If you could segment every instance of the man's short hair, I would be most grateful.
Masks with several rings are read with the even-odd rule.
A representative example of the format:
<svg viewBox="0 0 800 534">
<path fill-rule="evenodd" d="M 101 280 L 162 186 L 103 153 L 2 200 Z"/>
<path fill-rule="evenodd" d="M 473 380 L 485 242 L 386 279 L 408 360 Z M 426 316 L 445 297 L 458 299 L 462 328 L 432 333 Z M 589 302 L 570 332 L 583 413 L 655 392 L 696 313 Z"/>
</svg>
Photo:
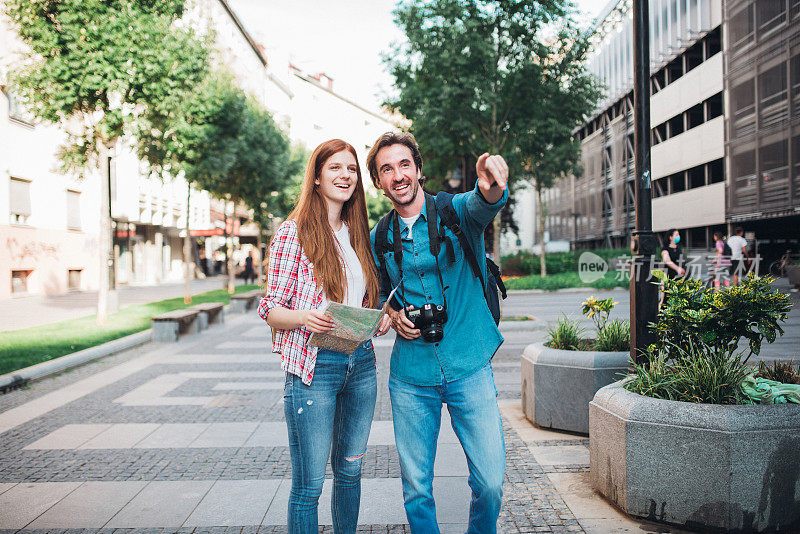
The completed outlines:
<svg viewBox="0 0 800 534">
<path fill-rule="evenodd" d="M 734 231 L 735 236 L 736 235 L 739 235 L 743 233 L 743 229 L 741 226 L 737 226 Z"/>
<path fill-rule="evenodd" d="M 383 134 L 378 138 L 368 153 L 366 161 L 369 172 L 374 184 L 377 186 L 379 182 L 375 159 L 378 152 L 383 148 L 396 144 L 400 144 L 406 146 L 411 151 L 413 159 L 417 169 L 421 170 L 423 165 L 422 158 L 416 141 L 413 135 L 407 132 L 397 132 L 391 131 Z"/>
</svg>

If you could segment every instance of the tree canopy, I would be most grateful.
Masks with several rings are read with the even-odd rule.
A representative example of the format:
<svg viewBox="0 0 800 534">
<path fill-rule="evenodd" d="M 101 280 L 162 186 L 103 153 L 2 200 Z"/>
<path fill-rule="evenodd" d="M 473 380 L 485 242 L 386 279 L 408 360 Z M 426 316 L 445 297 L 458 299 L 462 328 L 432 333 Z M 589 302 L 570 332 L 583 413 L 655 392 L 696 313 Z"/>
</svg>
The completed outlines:
<svg viewBox="0 0 800 534">
<path fill-rule="evenodd" d="M 92 166 L 103 145 L 110 146 L 127 134 L 136 135 L 137 150 L 148 162 L 158 165 L 163 151 L 150 149 L 163 134 L 158 116 L 169 117 L 174 105 L 186 96 L 207 74 L 207 53 L 203 42 L 191 29 L 174 24 L 183 15 L 184 1 L 179 0 L 8 0 L 5 7 L 21 38 L 33 53 L 12 78 L 17 90 L 38 119 L 66 125 L 68 139 L 60 154 L 63 170 L 79 173 Z"/>
<path fill-rule="evenodd" d="M 386 103 L 411 120 L 411 129 L 420 143 L 428 178 L 441 185 L 445 175 L 457 165 L 461 157 L 470 155 L 475 158 L 486 151 L 503 155 L 512 169 L 511 179 L 518 178 L 521 161 L 517 156 L 517 139 L 525 133 L 527 117 L 538 104 L 533 86 L 537 87 L 542 57 L 547 56 L 547 48 L 535 38 L 542 25 L 566 15 L 566 1 L 531 2 L 514 0 L 495 0 L 488 2 L 473 0 L 404 1 L 395 11 L 395 21 L 405 33 L 408 42 L 398 45 L 394 55 L 386 58 L 399 93 Z"/>
</svg>

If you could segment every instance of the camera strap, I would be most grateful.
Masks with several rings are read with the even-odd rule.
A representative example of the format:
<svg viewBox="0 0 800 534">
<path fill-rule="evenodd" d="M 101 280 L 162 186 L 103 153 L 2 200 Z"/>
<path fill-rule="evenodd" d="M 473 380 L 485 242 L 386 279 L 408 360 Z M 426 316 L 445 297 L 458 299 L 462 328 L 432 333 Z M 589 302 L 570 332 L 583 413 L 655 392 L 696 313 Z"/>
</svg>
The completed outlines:
<svg viewBox="0 0 800 534">
<path fill-rule="evenodd" d="M 426 201 L 425 205 L 428 228 L 429 240 L 429 249 L 435 261 L 437 275 L 439 279 L 444 306 L 447 310 L 447 304 L 445 292 L 447 288 L 444 284 L 438 260 L 438 254 L 441 249 L 441 238 L 437 232 L 437 215 L 435 202 L 432 196 L 426 194 Z M 396 211 L 391 214 L 392 219 L 391 222 L 392 230 L 394 259 L 399 271 L 400 283 L 400 288 L 405 300 L 404 280 L 402 267 L 403 251 L 399 221 L 399 217 Z M 409 228 L 410 233 L 413 228 Z"/>
</svg>

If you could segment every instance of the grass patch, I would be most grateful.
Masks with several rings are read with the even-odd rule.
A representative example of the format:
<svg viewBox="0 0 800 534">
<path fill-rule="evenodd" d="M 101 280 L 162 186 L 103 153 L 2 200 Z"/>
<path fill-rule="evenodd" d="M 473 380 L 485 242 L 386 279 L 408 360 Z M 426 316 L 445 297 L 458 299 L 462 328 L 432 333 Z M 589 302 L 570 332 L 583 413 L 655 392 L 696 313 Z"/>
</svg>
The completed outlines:
<svg viewBox="0 0 800 534">
<path fill-rule="evenodd" d="M 539 275 L 533 275 L 511 279 L 505 282 L 507 289 L 538 289 L 551 291 L 568 288 L 579 287 L 585 287 L 598 289 L 629 288 L 629 283 L 625 276 L 622 280 L 618 280 L 618 272 L 606 272 L 602 278 L 588 284 L 583 282 L 580 278 L 577 272 L 569 272 L 550 275 L 542 279 Z"/>
<path fill-rule="evenodd" d="M 229 303 L 230 297 L 226 290 L 219 289 L 192 296 L 192 304 L 185 305 L 182 297 L 126 307 L 118 312 L 109 315 L 106 324 L 101 327 L 96 324 L 95 315 L 29 328 L 5 332 L 0 332 L 0 375 L 111 341 L 150 328 L 151 317 L 166 312 L 206 302 L 218 302 Z M 235 292 L 239 293 L 259 288 L 261 286 L 244 284 L 235 287 Z"/>
</svg>

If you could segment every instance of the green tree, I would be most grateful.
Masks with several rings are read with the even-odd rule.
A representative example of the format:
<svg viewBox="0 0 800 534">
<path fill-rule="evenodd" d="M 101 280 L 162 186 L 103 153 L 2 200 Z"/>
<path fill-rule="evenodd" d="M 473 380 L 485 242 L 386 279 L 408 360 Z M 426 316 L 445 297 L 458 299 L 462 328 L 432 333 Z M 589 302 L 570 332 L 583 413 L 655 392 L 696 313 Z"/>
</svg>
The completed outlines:
<svg viewBox="0 0 800 534">
<path fill-rule="evenodd" d="M 164 152 L 148 150 L 151 144 L 158 145 L 164 134 L 158 127 L 157 113 L 167 114 L 171 103 L 183 99 L 205 76 L 207 55 L 201 42 L 190 29 L 174 24 L 183 15 L 183 0 L 37 0 L 6 0 L 4 9 L 31 53 L 12 79 L 17 91 L 36 118 L 51 123 L 60 123 L 66 127 L 68 136 L 59 154 L 63 171 L 81 175 L 88 171 L 105 176 L 111 151 L 120 138 L 131 135 L 138 152 L 156 166 Z M 109 194 L 107 187 L 101 187 L 100 272 L 97 321 L 103 325 L 108 311 L 111 246 L 111 220 L 108 212 Z"/>
<path fill-rule="evenodd" d="M 406 0 L 395 11 L 395 22 L 405 33 L 408 41 L 397 46 L 393 55 L 386 58 L 399 93 L 386 103 L 412 121 L 411 129 L 420 143 L 428 176 L 435 188 L 465 155 L 476 158 L 485 151 L 503 155 L 510 167 L 510 182 L 520 178 L 523 165 L 518 140 L 530 131 L 529 116 L 542 104 L 536 97 L 541 89 L 540 75 L 543 59 L 549 57 L 549 48 L 535 38 L 542 26 L 567 16 L 570 4 L 562 0 L 531 2 L 516 0 Z M 494 255 L 499 260 L 500 216 L 495 221 Z"/>
<path fill-rule="evenodd" d="M 564 26 L 548 50 L 548 54 L 534 70 L 539 79 L 537 84 L 524 84 L 519 89 L 520 93 L 528 92 L 527 99 L 534 99 L 539 102 L 521 122 L 520 126 L 523 133 L 516 142 L 525 175 L 533 183 L 537 196 L 538 240 L 541 246 L 540 256 L 540 277 L 546 277 L 546 248 L 544 240 L 544 225 L 546 210 L 542 200 L 542 192 L 555 184 L 558 179 L 583 174 L 580 162 L 581 143 L 573 134 L 585 117 L 591 113 L 601 95 L 597 81 L 585 68 L 586 55 L 589 47 L 589 37 L 571 26 Z"/>
</svg>

